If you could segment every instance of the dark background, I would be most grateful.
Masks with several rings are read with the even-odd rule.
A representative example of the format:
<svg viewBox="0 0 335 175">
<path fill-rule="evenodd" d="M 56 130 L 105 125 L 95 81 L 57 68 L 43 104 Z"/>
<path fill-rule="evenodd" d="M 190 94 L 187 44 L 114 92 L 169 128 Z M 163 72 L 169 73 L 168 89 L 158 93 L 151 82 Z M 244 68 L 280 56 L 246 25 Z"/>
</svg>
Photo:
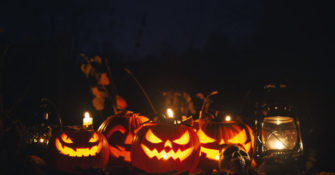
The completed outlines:
<svg viewBox="0 0 335 175">
<path fill-rule="evenodd" d="M 120 94 L 128 101 L 129 109 L 147 115 L 153 112 L 133 79 L 123 70 L 128 67 L 141 83 L 157 107 L 161 106 L 163 101 L 162 92 L 169 90 L 189 92 L 193 97 L 198 91 L 207 94 L 214 90 L 218 90 L 220 94 L 212 98 L 219 108 L 241 114 L 250 125 L 254 119 L 253 112 L 256 102 L 260 100 L 264 84 L 271 82 L 285 82 L 289 85 L 291 102 L 295 104 L 300 118 L 306 156 L 311 152 L 317 152 L 315 168 L 319 171 L 335 171 L 334 153 L 332 144 L 334 136 L 333 122 L 334 92 L 334 69 L 331 60 L 333 56 L 334 12 L 329 2 L 321 1 L 288 1 L 238 0 L 206 1 L 202 0 L 190 1 L 168 1 L 164 2 L 152 1 L 139 2 L 135 1 L 81 1 L 77 0 L 67 1 L 35 1 L 5 0 L 0 2 L 0 48 L 1 62 L 0 73 L 1 77 L 0 85 L 2 97 L 1 111 L 11 111 L 11 117 L 25 122 L 37 116 L 41 97 L 46 97 L 54 102 L 63 119 L 64 125 L 81 124 L 83 110 L 93 111 L 93 115 L 101 117 L 95 124 L 102 120 L 105 114 L 95 113 L 91 103 L 93 97 L 89 88 L 89 83 L 79 68 L 85 62 L 79 53 L 92 57 L 97 55 L 109 60 L 113 77 Z"/>
</svg>

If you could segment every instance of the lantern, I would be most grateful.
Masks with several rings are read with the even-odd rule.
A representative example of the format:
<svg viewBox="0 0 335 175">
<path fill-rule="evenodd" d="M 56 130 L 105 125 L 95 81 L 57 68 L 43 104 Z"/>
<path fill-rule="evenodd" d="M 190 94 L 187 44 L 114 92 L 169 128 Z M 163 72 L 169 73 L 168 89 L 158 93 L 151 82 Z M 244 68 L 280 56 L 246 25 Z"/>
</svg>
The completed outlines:
<svg viewBox="0 0 335 175">
<path fill-rule="evenodd" d="M 111 159 L 110 161 L 111 165 L 116 165 L 126 163 L 130 163 L 131 159 L 130 154 L 130 150 L 132 141 L 135 134 L 135 130 L 139 128 L 143 122 L 148 121 L 148 118 L 132 112 L 127 111 L 125 112 L 110 116 L 101 124 L 97 131 L 101 133 L 106 137 L 109 144 L 110 153 Z"/>
<path fill-rule="evenodd" d="M 261 161 L 265 159 L 273 159 L 286 161 L 289 160 L 298 160 L 302 156 L 303 152 L 303 145 L 300 130 L 300 124 L 298 119 L 293 110 L 293 106 L 286 101 L 282 101 L 282 96 L 287 94 L 283 90 L 287 89 L 287 85 L 283 84 L 278 85 L 274 84 L 265 85 L 265 89 L 267 90 L 267 98 L 263 105 L 262 112 L 259 116 L 255 123 L 257 127 L 257 133 L 258 141 L 256 144 L 256 155 L 258 160 Z"/>
<path fill-rule="evenodd" d="M 99 168 L 104 169 L 108 162 L 109 156 L 108 142 L 105 137 L 101 134 L 92 130 L 88 130 L 76 127 L 67 127 L 55 133 L 52 138 L 48 146 L 47 155 L 47 160 L 50 166 L 55 168 L 58 170 L 69 173 L 80 173 L 81 170 L 86 170 L 92 168 Z"/>
<path fill-rule="evenodd" d="M 136 133 L 131 150 L 132 165 L 149 173 L 164 173 L 174 171 L 187 171 L 191 172 L 195 169 L 199 161 L 200 147 L 199 139 L 195 132 L 192 128 L 182 124 L 164 123 L 153 123 L 153 122 L 145 125 Z"/>
<path fill-rule="evenodd" d="M 258 135 L 259 141 L 257 152 L 258 150 L 258 157 L 269 158 L 278 158 L 280 157 L 285 159 L 290 158 L 297 158 L 301 156 L 303 152 L 303 147 L 300 130 L 300 124 L 298 119 L 292 115 L 288 116 L 289 115 L 273 115 L 269 116 L 265 116 L 260 122 L 259 124 Z"/>
</svg>

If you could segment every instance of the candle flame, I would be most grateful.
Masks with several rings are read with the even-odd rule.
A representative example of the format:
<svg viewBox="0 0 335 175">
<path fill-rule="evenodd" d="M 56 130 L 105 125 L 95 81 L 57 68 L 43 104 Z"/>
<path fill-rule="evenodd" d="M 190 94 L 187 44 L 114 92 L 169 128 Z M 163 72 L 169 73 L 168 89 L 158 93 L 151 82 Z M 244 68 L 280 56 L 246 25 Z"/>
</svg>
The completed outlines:
<svg viewBox="0 0 335 175">
<path fill-rule="evenodd" d="M 85 112 L 84 115 L 85 118 L 90 118 L 90 113 L 89 112 Z"/>
<path fill-rule="evenodd" d="M 228 114 L 225 118 L 226 121 L 231 121 L 231 116 L 229 115 Z"/>
<path fill-rule="evenodd" d="M 219 155 L 217 155 L 216 158 L 216 160 L 219 160 Z"/>
<path fill-rule="evenodd" d="M 172 109 L 170 108 L 167 109 L 167 114 L 169 118 L 173 118 L 174 117 L 174 113 Z"/>
<path fill-rule="evenodd" d="M 278 140 L 274 143 L 274 147 L 277 149 L 283 149 L 284 147 L 283 143 Z"/>
<path fill-rule="evenodd" d="M 278 125 L 282 124 L 281 123 L 281 122 L 278 118 L 276 121 L 277 126 Z"/>
<path fill-rule="evenodd" d="M 83 121 L 83 125 L 86 129 L 87 128 L 91 125 L 92 125 L 93 121 L 93 119 L 90 114 L 89 112 L 85 112 L 84 115 Z"/>
</svg>

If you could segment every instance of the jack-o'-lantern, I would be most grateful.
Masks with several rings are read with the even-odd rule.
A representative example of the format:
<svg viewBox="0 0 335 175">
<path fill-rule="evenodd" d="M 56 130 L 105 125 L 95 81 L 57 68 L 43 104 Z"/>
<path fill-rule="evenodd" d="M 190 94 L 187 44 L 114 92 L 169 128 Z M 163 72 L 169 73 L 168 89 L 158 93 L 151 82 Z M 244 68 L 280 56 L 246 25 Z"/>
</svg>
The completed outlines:
<svg viewBox="0 0 335 175">
<path fill-rule="evenodd" d="M 50 166 L 62 171 L 70 173 L 78 173 L 82 170 L 93 168 L 105 168 L 108 162 L 109 158 L 109 154 L 108 143 L 105 137 L 100 133 L 96 132 L 92 130 L 88 130 L 75 127 L 68 127 L 61 130 L 54 134 L 48 146 L 47 155 L 47 159 Z"/>
<path fill-rule="evenodd" d="M 113 165 L 128 163 L 131 161 L 130 152 L 131 145 L 133 138 L 135 134 L 135 130 L 139 128 L 141 124 L 149 119 L 145 117 L 129 111 L 126 112 L 110 116 L 102 123 L 98 129 L 98 132 L 100 132 L 106 137 L 109 144 L 110 153 L 111 157 L 110 163 Z"/>
<path fill-rule="evenodd" d="M 254 137 L 252 129 L 246 124 L 241 122 L 235 121 L 227 121 L 221 122 L 200 120 L 198 124 L 199 128 L 197 132 L 201 145 L 201 159 L 198 166 L 202 169 L 214 169 L 218 168 L 219 153 L 223 149 L 225 149 L 226 145 L 239 145 L 243 147 L 251 156 L 254 152 Z"/>
<path fill-rule="evenodd" d="M 132 147 L 131 152 L 132 165 L 149 173 L 164 173 L 174 171 L 187 171 L 192 172 L 196 167 L 199 161 L 200 157 L 200 145 L 198 137 L 195 132 L 192 128 L 182 124 L 178 125 L 170 123 L 149 123 L 140 128 L 135 136 Z"/>
</svg>

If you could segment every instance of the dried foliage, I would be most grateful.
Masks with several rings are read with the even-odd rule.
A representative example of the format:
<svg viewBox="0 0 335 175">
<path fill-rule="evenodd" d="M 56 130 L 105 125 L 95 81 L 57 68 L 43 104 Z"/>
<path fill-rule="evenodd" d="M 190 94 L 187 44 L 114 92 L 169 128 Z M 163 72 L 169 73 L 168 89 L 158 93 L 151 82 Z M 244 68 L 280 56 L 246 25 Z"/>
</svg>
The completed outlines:
<svg viewBox="0 0 335 175">
<path fill-rule="evenodd" d="M 167 107 L 171 107 L 178 112 L 183 115 L 192 115 L 196 114 L 196 110 L 194 106 L 194 104 L 191 97 L 189 93 L 185 92 L 166 91 L 162 94 L 165 98 L 165 106 Z"/>
<path fill-rule="evenodd" d="M 119 110 L 124 110 L 127 105 L 124 105 L 125 101 L 120 103 L 123 105 L 118 105 L 118 99 L 123 99 L 122 97 L 118 96 L 116 88 L 112 81 L 110 69 L 108 65 L 107 59 L 103 60 L 100 56 L 96 56 L 91 58 L 82 53 L 81 55 L 85 62 L 81 66 L 81 70 L 85 76 L 91 83 L 90 87 L 91 91 L 94 96 L 92 100 L 92 104 L 94 108 L 98 111 L 104 110 L 108 100 L 112 106 L 115 114 Z"/>
</svg>

